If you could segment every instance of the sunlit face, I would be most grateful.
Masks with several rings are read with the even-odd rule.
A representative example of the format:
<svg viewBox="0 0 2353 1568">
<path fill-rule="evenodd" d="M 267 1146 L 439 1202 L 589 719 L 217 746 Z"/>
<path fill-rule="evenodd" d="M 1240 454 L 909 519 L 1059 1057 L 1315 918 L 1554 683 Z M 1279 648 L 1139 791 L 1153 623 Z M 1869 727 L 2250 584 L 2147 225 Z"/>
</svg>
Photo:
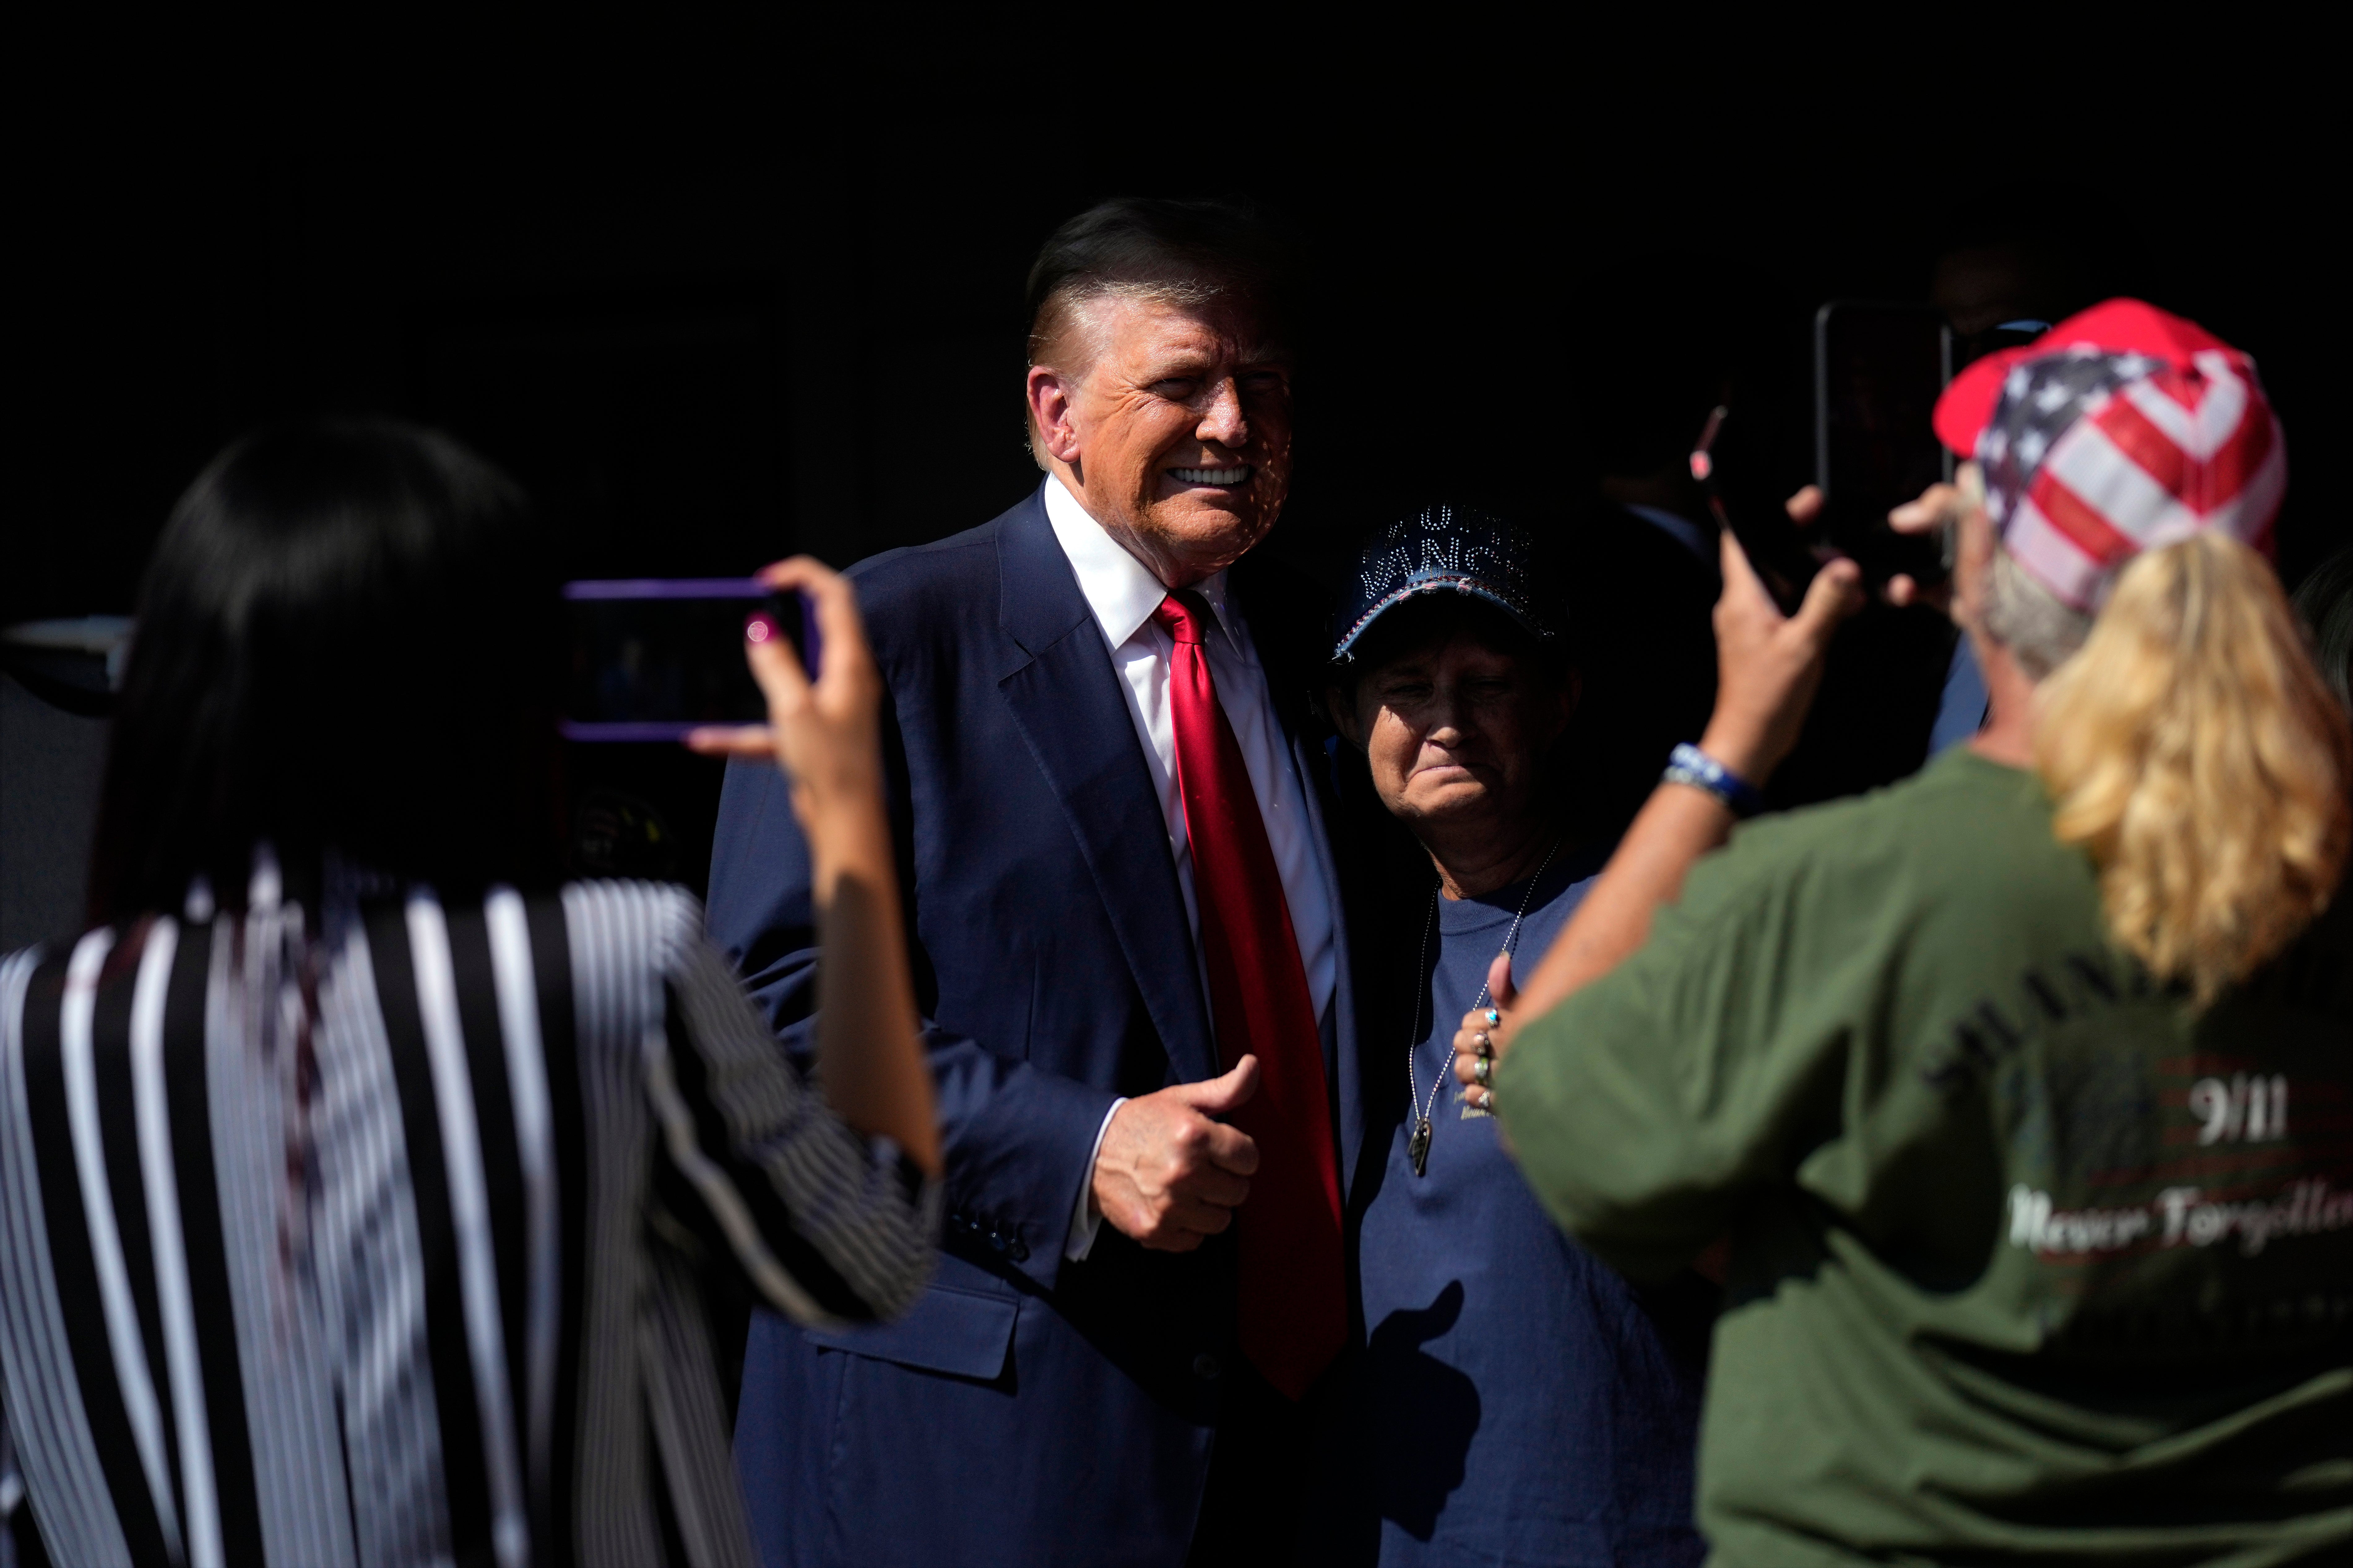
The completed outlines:
<svg viewBox="0 0 2353 1568">
<path fill-rule="evenodd" d="M 1061 402 L 1035 402 L 1039 371 L 1032 371 L 1033 400 L 1049 450 L 1067 464 L 1074 488 L 1091 514 L 1170 586 L 1186 586 L 1227 567 L 1258 543 L 1274 524 L 1287 493 L 1292 460 L 1291 374 L 1286 357 L 1260 339 L 1258 321 L 1245 310 L 1230 306 L 1189 307 L 1114 295 L 1088 303 L 1086 327 L 1098 347 L 1092 362 L 1076 383 L 1061 382 Z"/>
<path fill-rule="evenodd" d="M 1494 650 L 1465 630 L 1402 652 L 1360 677 L 1352 705 L 1336 713 L 1349 737 L 1365 750 L 1376 789 L 1389 810 L 1412 827 L 1482 820 L 1508 823 L 1540 809 L 1538 791 L 1543 757 L 1562 734 L 1575 705 L 1574 686 L 1557 681 L 1535 661 Z"/>
</svg>

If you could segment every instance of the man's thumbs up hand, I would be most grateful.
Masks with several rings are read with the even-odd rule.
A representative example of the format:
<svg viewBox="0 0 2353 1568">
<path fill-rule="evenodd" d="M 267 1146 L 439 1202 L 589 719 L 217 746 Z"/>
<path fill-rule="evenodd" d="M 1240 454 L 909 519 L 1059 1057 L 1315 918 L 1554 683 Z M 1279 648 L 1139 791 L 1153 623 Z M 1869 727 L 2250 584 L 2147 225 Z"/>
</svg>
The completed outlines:
<svg viewBox="0 0 2353 1568">
<path fill-rule="evenodd" d="M 1093 1200 L 1100 1212 L 1113 1226 L 1148 1248 L 1181 1252 L 1196 1249 L 1205 1236 L 1219 1234 L 1232 1223 L 1232 1212 L 1245 1201 L 1259 1160 L 1255 1143 L 1248 1135 L 1219 1120 L 1249 1102 L 1258 1090 L 1259 1065 L 1255 1055 L 1245 1055 L 1230 1071 L 1213 1080 L 1176 1085 L 1127 1101 L 1113 1112 L 1098 1153 L 1092 1181 Z"/>
</svg>

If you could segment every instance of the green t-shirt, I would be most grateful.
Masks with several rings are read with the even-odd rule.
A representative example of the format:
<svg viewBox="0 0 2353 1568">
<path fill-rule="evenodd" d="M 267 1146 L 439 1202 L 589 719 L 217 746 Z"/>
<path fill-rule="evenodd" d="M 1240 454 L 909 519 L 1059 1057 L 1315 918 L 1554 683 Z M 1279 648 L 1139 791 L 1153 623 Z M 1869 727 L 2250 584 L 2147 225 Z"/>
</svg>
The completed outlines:
<svg viewBox="0 0 2353 1568">
<path fill-rule="evenodd" d="M 2353 933 L 2343 899 L 2286 956 L 2201 1014 L 2107 941 L 2092 866 L 2052 838 L 2049 803 L 2034 778 L 1958 750 L 1895 789 L 1752 825 L 1697 867 L 1640 953 L 1525 1029 L 1497 1075 L 1500 1116 L 1533 1188 L 1565 1228 L 1637 1279 L 1661 1277 L 1731 1231 L 1730 1303 L 1717 1328 L 1701 1441 L 1699 1515 L 1719 1563 L 1768 1568 L 1848 1563 L 2265 1563 L 2336 1553 L 2353 1535 Z"/>
</svg>

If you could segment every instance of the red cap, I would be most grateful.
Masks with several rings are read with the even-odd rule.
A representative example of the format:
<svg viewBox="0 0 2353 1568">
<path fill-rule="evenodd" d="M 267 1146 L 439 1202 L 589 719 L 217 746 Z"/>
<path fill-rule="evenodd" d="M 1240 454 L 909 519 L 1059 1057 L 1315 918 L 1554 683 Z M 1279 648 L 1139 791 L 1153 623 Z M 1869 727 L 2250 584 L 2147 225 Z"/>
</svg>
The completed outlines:
<svg viewBox="0 0 2353 1568">
<path fill-rule="evenodd" d="M 2137 354 L 2154 358 L 2177 370 L 2191 369 L 2196 353 L 2214 350 L 2248 364 L 2247 357 L 2196 323 L 2134 299 L 2119 298 L 2099 303 L 2056 324 L 2033 342 L 1988 355 L 1967 366 L 1948 384 L 1935 408 L 1934 427 L 1941 441 L 1962 459 L 1975 458 L 1978 437 L 1991 418 L 2009 371 L 2020 362 L 2084 346 L 2105 355 Z"/>
<path fill-rule="evenodd" d="M 1988 512 L 2009 554 L 2066 604 L 2095 611 L 2131 556 L 2212 527 L 2264 550 L 2286 479 L 2284 443 L 2251 359 L 2192 323 L 2135 300 L 2108 301 L 2056 325 L 2031 344 L 1988 356 L 1971 365 L 1947 387 L 1934 412 L 1934 428 L 1945 445 L 1982 465 Z"/>
</svg>

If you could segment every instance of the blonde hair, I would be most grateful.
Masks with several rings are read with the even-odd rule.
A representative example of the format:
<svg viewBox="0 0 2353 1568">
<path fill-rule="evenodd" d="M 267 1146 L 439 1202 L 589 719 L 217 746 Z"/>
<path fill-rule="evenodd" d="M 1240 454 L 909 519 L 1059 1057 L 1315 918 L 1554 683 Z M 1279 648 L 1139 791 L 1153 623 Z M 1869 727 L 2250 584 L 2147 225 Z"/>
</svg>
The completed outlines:
<svg viewBox="0 0 2353 1568">
<path fill-rule="evenodd" d="M 2209 530 L 2139 556 L 2126 568 L 2079 650 L 2041 683 L 2035 746 L 2037 769 L 2055 803 L 2054 832 L 2062 842 L 2083 845 L 2098 867 L 2106 921 L 2116 940 L 2162 980 L 2187 982 L 2201 1004 L 2283 949 L 2325 908 L 2337 888 L 2353 832 L 2353 733 L 2314 666 L 2283 592 L 2266 563 L 2245 545 Z"/>
</svg>

